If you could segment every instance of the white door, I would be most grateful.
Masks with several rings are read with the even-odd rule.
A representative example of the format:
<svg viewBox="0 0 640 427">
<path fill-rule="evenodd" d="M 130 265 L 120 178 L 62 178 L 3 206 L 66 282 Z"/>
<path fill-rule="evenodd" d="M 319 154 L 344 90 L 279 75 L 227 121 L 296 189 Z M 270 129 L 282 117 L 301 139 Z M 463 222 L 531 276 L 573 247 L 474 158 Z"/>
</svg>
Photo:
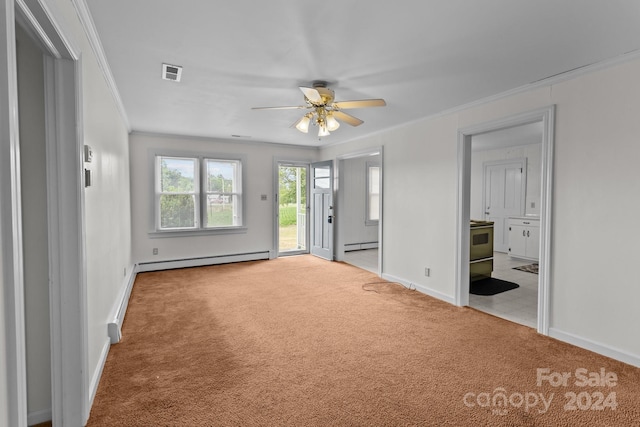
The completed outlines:
<svg viewBox="0 0 640 427">
<path fill-rule="evenodd" d="M 526 179 L 526 159 L 510 159 L 500 163 L 492 162 L 484 164 L 484 212 L 485 220 L 494 222 L 494 251 L 508 253 L 508 217 L 513 216 L 520 216 L 524 214 Z"/>
<path fill-rule="evenodd" d="M 311 253 L 324 259 L 333 260 L 333 222 L 334 218 L 333 213 L 333 161 L 327 161 L 311 164 L 311 183 L 312 187 L 311 208 L 312 215 L 311 222 Z"/>
</svg>

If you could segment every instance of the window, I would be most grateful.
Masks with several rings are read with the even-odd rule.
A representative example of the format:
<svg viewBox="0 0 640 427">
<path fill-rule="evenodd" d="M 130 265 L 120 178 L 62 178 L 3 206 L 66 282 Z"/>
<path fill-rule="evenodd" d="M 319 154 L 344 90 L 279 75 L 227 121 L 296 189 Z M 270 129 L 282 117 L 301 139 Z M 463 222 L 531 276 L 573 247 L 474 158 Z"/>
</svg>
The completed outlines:
<svg viewBox="0 0 640 427">
<path fill-rule="evenodd" d="M 380 202 L 380 166 L 372 163 L 367 163 L 367 175 L 366 179 L 367 193 L 366 204 L 367 202 L 366 211 L 366 219 L 365 221 L 366 225 L 375 225 L 379 222 Z"/>
<path fill-rule="evenodd" d="M 187 157 L 155 155 L 155 190 L 156 196 L 155 209 L 156 232 L 228 229 L 243 226 L 242 205 L 242 164 L 240 160 L 218 159 L 203 157 Z"/>
</svg>

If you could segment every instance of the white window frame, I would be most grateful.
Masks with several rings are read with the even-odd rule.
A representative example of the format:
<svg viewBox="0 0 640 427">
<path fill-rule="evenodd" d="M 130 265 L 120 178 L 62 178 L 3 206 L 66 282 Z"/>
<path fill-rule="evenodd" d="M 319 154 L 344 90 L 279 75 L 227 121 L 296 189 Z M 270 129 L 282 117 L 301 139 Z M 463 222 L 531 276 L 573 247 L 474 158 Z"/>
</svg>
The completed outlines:
<svg viewBox="0 0 640 427">
<path fill-rule="evenodd" d="M 379 212 L 380 206 L 381 182 L 380 178 L 381 170 L 381 164 L 378 162 L 366 162 L 365 172 L 366 176 L 365 183 L 366 181 L 365 188 L 366 193 L 365 196 L 366 203 L 365 210 L 365 226 L 377 226 L 379 223 L 379 218 L 380 214 Z M 378 168 L 378 192 L 376 193 L 378 197 L 378 219 L 371 219 L 370 215 L 371 201 L 372 192 L 371 191 L 371 184 L 370 180 L 371 176 L 371 168 Z"/>
<path fill-rule="evenodd" d="M 151 238 L 174 237 L 181 237 L 199 235 L 231 234 L 247 232 L 245 213 L 245 200 L 243 188 L 245 181 L 245 167 L 246 161 L 245 156 L 241 155 L 163 150 L 149 150 L 150 183 L 150 216 L 149 220 L 150 228 L 148 233 Z M 160 194 L 160 163 L 160 158 L 194 159 L 196 163 L 195 179 L 195 226 L 186 228 L 160 228 Z M 226 226 L 207 226 L 207 196 L 211 194 L 221 194 L 217 192 L 207 192 L 207 164 L 209 160 L 221 162 L 235 162 L 237 166 L 236 177 L 232 191 L 223 194 L 229 196 L 238 198 L 234 212 L 236 225 Z M 166 193 L 170 194 L 183 194 L 181 193 Z"/>
</svg>

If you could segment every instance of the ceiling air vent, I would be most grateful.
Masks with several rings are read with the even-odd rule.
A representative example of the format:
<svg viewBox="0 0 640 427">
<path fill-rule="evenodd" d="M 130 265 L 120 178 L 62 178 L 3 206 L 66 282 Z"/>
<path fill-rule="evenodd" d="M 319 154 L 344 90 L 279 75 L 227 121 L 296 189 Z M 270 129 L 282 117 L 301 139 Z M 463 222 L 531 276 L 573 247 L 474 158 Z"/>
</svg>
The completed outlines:
<svg viewBox="0 0 640 427">
<path fill-rule="evenodd" d="M 178 82 L 181 80 L 182 68 L 181 66 L 170 65 L 168 64 L 162 64 L 162 78 L 165 80 L 169 80 Z"/>
</svg>

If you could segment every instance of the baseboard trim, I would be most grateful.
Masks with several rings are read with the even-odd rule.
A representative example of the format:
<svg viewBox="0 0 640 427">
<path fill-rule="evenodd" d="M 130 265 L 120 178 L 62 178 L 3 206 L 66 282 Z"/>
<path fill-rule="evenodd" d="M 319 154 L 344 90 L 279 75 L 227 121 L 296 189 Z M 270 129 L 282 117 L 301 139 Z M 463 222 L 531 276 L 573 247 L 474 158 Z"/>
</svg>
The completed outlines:
<svg viewBox="0 0 640 427">
<path fill-rule="evenodd" d="M 169 260 L 154 262 L 143 262 L 138 264 L 137 272 L 143 272 L 192 267 L 239 262 L 247 261 L 266 260 L 270 259 L 270 250 L 258 252 L 239 254 L 195 258 L 176 260 Z"/>
<path fill-rule="evenodd" d="M 378 242 L 364 242 L 362 243 L 357 243 L 345 244 L 344 246 L 344 250 L 345 252 L 361 250 L 368 249 L 373 249 L 378 248 Z"/>
<path fill-rule="evenodd" d="M 549 336 L 564 342 L 577 346 L 628 364 L 640 368 L 640 356 L 632 354 L 622 350 L 600 343 L 554 328 L 549 327 Z"/>
<path fill-rule="evenodd" d="M 52 420 L 52 409 L 51 408 L 47 409 L 34 412 L 29 413 L 27 418 L 27 422 L 29 426 L 31 426 L 42 423 L 47 422 Z"/>
<path fill-rule="evenodd" d="M 92 406 L 95 398 L 103 370 L 105 366 L 108 354 L 110 347 L 111 342 L 107 339 L 104 343 L 100 355 L 98 363 L 95 369 L 91 378 L 89 392 L 90 393 L 88 406 L 89 410 Z"/>
<path fill-rule="evenodd" d="M 399 283 L 405 287 L 409 289 L 414 289 L 421 293 L 449 303 L 455 305 L 455 299 L 452 297 L 422 285 L 417 284 L 397 277 L 389 274 L 383 273 L 381 277 L 386 280 Z"/>
<path fill-rule="evenodd" d="M 138 271 L 138 266 L 134 265 L 130 270 L 129 276 L 125 280 L 120 293 L 113 308 L 111 318 L 114 320 L 107 325 L 111 344 L 119 343 L 122 335 L 121 330 L 133 285 Z"/>
</svg>

